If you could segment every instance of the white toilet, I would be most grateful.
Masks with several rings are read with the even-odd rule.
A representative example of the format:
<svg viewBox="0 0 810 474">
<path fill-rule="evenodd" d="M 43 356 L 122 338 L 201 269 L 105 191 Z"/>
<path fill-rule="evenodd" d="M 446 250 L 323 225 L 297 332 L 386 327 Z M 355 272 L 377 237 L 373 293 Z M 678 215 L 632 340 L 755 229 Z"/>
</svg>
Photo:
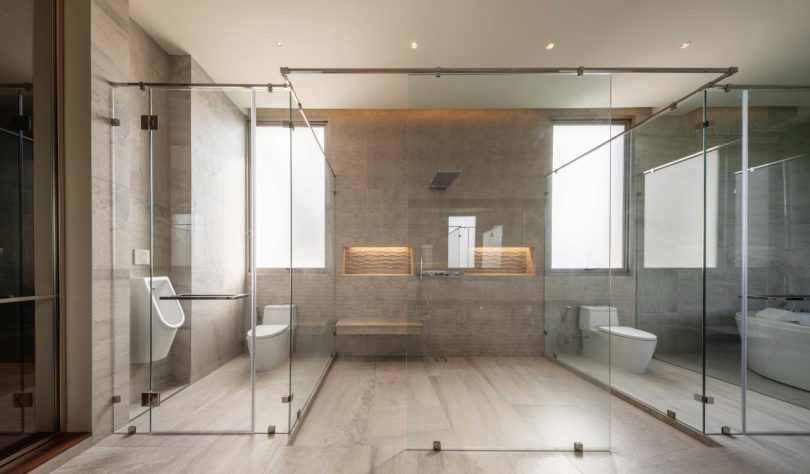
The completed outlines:
<svg viewBox="0 0 810 474">
<path fill-rule="evenodd" d="M 633 373 L 644 373 L 653 355 L 657 342 L 657 336 L 651 333 L 627 326 L 619 326 L 617 311 L 615 307 L 599 306 L 580 306 L 579 325 L 582 335 L 583 354 L 589 358 L 607 363 L 608 359 L 608 347 L 610 347 L 610 362 L 611 366 L 619 367 Z"/>
<path fill-rule="evenodd" d="M 256 371 L 269 371 L 276 367 L 290 357 L 291 342 L 296 324 L 296 305 L 266 305 L 263 311 L 262 322 L 256 326 L 255 350 L 256 348 L 255 363 Z M 253 354 L 253 346 L 251 341 L 253 333 L 252 329 L 247 332 L 246 338 L 250 353 Z"/>
</svg>

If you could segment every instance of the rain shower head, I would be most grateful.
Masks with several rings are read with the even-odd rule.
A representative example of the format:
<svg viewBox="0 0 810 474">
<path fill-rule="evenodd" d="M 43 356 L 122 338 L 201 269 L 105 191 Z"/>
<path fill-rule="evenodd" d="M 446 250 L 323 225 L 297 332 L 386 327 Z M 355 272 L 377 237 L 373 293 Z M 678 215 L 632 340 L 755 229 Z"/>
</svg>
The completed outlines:
<svg viewBox="0 0 810 474">
<path fill-rule="evenodd" d="M 456 170 L 439 170 L 436 174 L 432 179 L 429 185 L 429 190 L 437 190 L 442 191 L 448 189 L 448 188 L 461 172 Z"/>
</svg>

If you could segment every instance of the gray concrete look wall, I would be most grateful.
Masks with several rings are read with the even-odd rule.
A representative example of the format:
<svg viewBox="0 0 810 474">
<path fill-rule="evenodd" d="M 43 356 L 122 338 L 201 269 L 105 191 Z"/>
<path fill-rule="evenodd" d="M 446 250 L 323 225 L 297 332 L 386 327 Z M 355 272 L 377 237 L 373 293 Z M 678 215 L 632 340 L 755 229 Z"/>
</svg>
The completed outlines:
<svg viewBox="0 0 810 474">
<path fill-rule="evenodd" d="M 408 344 L 409 353 L 431 355 L 540 355 L 544 349 L 544 305 L 547 301 L 545 277 L 545 176 L 551 169 L 551 119 L 602 116 L 603 111 L 587 110 L 308 110 L 309 119 L 326 121 L 327 155 L 337 174 L 335 182 L 337 279 L 336 286 L 336 319 L 366 318 L 423 321 L 422 336 L 337 336 L 336 353 L 344 355 L 402 355 Z M 412 246 L 417 267 L 425 245 L 433 245 L 431 268 L 444 268 L 447 264 L 447 217 L 451 215 L 477 215 L 477 243 L 481 245 L 481 233 L 493 225 L 504 224 L 504 246 L 533 246 L 535 276 L 467 276 L 457 279 L 424 279 L 421 293 L 429 302 L 428 314 L 417 314 L 415 308 L 419 286 L 417 277 L 346 276 L 341 274 L 343 246 Z M 587 301 L 583 292 L 588 291 L 595 303 L 602 297 L 583 276 L 561 280 L 552 292 L 555 303 Z M 459 169 L 463 172 L 447 192 L 429 192 L 427 184 L 438 169 Z M 647 109 L 613 111 L 615 117 L 639 119 L 648 113 Z M 628 304 L 624 314 L 633 315 L 633 296 L 624 296 Z M 259 287 L 272 287 L 270 279 L 259 274 Z M 276 112 L 267 110 L 259 112 L 259 118 L 273 118 Z M 627 290 L 631 295 L 635 284 L 628 278 Z"/>
<path fill-rule="evenodd" d="M 191 212 L 192 216 L 191 245 L 191 289 L 194 294 L 229 294 L 245 292 L 246 254 L 246 175 L 247 171 L 246 148 L 246 117 L 223 92 L 193 91 L 191 97 Z M 244 323 L 247 305 L 243 299 L 228 301 L 193 301 L 191 310 L 191 381 L 198 380 L 242 352 L 247 327 Z M 192 57 L 191 64 L 191 82 L 205 83 L 214 82 Z"/>
</svg>

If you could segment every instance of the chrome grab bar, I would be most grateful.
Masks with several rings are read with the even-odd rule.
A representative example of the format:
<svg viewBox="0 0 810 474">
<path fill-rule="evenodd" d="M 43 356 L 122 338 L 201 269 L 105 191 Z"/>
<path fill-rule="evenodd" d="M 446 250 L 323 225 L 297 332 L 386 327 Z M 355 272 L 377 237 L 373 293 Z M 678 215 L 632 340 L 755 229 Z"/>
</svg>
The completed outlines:
<svg viewBox="0 0 810 474">
<path fill-rule="evenodd" d="M 242 293 L 237 294 L 181 294 L 162 296 L 158 298 L 161 300 L 234 300 L 246 298 L 250 294 Z"/>
</svg>

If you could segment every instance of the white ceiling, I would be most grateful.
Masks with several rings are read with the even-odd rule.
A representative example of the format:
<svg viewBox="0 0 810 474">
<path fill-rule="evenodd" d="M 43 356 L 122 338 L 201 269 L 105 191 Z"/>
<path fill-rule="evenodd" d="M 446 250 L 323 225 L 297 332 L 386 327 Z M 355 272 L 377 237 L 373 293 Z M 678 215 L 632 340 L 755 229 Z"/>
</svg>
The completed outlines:
<svg viewBox="0 0 810 474">
<path fill-rule="evenodd" d="M 583 65 L 594 67 L 739 67 L 741 72 L 730 80 L 736 83 L 810 83 L 810 0 L 407 0 L 298 0 L 290 1 L 240 0 L 130 0 L 131 16 L 171 54 L 190 54 L 219 82 L 280 82 L 279 67 L 567 67 Z M 293 75 L 293 81 L 305 107 L 401 107 L 421 105 L 450 106 L 475 98 L 477 106 L 604 106 L 659 106 L 671 101 L 713 77 L 707 76 L 620 75 L 587 82 L 566 76 L 562 82 L 540 78 L 536 81 L 492 79 L 471 82 L 456 78 L 363 77 L 326 75 Z M 552 40 L 557 46 L 549 52 L 543 47 Z M 692 47 L 679 49 L 683 41 L 692 41 Z M 415 51 L 409 47 L 412 40 L 419 43 Z M 275 46 L 276 40 L 285 43 L 281 49 Z"/>
</svg>

